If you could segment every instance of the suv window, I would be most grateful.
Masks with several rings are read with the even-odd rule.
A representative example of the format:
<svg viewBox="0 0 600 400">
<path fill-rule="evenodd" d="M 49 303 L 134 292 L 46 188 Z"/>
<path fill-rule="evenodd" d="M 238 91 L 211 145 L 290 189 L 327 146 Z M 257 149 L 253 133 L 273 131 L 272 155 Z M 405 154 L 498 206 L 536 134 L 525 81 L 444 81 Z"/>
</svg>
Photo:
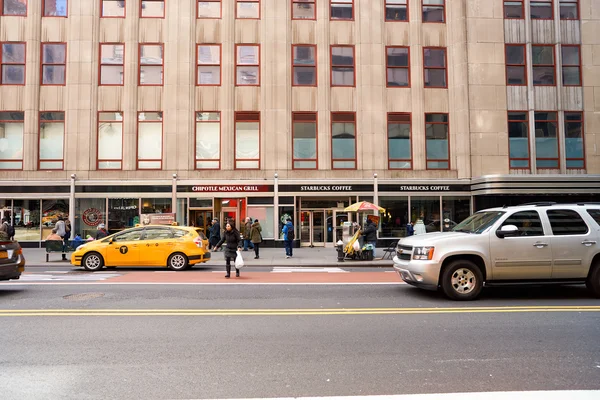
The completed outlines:
<svg viewBox="0 0 600 400">
<path fill-rule="evenodd" d="M 530 211 L 525 211 L 517 212 L 508 217 L 504 222 L 502 226 L 511 225 L 515 225 L 518 229 L 520 233 L 520 236 L 544 236 L 544 233 L 540 217 L 538 212 L 532 210 Z"/>
<path fill-rule="evenodd" d="M 551 225 L 553 235 L 557 236 L 586 234 L 588 231 L 588 226 L 579 214 L 579 213 L 573 210 L 547 210 L 547 214 Z"/>
<path fill-rule="evenodd" d="M 173 235 L 170 229 L 166 228 L 146 228 L 145 233 L 144 240 L 150 240 L 169 239 L 173 238 Z"/>
<path fill-rule="evenodd" d="M 140 240 L 143 230 L 141 229 L 138 229 L 130 231 L 121 233 L 114 236 L 113 239 L 114 242 L 118 242 L 129 241 Z"/>
<path fill-rule="evenodd" d="M 600 209 L 588 209 L 587 211 L 590 216 L 596 221 L 596 223 L 600 225 Z"/>
</svg>

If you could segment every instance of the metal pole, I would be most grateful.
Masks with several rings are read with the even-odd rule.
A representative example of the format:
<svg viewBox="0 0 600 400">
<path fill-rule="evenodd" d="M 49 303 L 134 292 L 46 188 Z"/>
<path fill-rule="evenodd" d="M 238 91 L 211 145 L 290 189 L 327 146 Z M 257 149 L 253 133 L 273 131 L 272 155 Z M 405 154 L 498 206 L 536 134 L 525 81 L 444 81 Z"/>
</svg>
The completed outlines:
<svg viewBox="0 0 600 400">
<path fill-rule="evenodd" d="M 73 239 L 73 235 L 75 231 L 75 222 L 76 224 L 75 217 L 75 186 L 76 174 L 71 174 L 70 188 L 69 207 L 69 219 L 71 223 L 71 229 L 69 239 Z"/>
<path fill-rule="evenodd" d="M 175 172 L 172 176 L 172 211 L 174 214 L 175 221 L 177 221 L 177 175 Z"/>
<path fill-rule="evenodd" d="M 276 242 L 279 237 L 279 211 L 278 188 L 278 175 L 276 172 L 274 175 L 274 222 L 273 220 L 274 226 L 274 239 Z"/>
</svg>

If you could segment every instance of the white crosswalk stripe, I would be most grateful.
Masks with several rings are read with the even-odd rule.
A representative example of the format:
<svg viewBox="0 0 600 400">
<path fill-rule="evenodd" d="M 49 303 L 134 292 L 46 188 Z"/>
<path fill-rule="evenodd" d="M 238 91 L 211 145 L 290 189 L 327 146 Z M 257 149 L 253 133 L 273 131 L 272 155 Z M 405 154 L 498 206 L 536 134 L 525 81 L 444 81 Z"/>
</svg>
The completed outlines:
<svg viewBox="0 0 600 400">
<path fill-rule="evenodd" d="M 341 268 L 335 267 L 324 267 L 320 268 L 314 267 L 273 267 L 272 273 L 291 273 L 295 272 L 326 273 L 349 273 L 349 271 L 346 271 Z"/>
<path fill-rule="evenodd" d="M 67 275 L 62 272 L 40 273 L 26 273 L 21 275 L 19 281 L 100 281 L 115 277 L 121 276 L 123 274 L 111 273 L 86 273 Z"/>
</svg>

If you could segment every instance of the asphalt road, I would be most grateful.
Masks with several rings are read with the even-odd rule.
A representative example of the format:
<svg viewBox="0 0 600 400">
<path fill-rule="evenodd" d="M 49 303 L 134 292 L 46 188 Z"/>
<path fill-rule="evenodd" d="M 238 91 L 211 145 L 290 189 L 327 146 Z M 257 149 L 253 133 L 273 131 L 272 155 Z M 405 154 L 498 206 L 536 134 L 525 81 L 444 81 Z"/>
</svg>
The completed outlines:
<svg viewBox="0 0 600 400">
<path fill-rule="evenodd" d="M 310 286 L 162 286 L 67 285 L 23 286 L 15 285 L 0 285 L 0 398 L 7 399 L 177 399 L 312 396 L 389 395 L 396 394 L 520 390 L 555 390 L 600 389 L 600 311 L 586 311 L 585 306 L 600 306 L 582 287 L 519 289 L 487 289 L 478 303 L 451 303 L 439 295 L 404 286 Z M 395 311 L 389 314 L 377 314 L 375 310 L 360 312 L 366 308 Z M 243 309 L 235 313 L 219 312 L 215 309 Z M 490 313 L 481 307 L 496 307 Z"/>
</svg>

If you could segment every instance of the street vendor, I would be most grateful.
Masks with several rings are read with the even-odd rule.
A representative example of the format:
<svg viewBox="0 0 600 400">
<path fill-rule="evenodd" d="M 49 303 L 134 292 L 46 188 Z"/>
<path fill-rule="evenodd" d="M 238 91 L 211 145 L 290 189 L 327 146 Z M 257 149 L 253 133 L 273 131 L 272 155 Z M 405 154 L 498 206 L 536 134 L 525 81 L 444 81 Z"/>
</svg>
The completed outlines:
<svg viewBox="0 0 600 400">
<path fill-rule="evenodd" d="M 363 230 L 363 235 L 365 238 L 365 243 L 370 244 L 372 245 L 373 249 L 373 256 L 375 259 L 375 252 L 377 241 L 377 226 L 374 221 L 370 220 L 372 219 L 367 219 L 366 225 L 364 231 Z"/>
</svg>

